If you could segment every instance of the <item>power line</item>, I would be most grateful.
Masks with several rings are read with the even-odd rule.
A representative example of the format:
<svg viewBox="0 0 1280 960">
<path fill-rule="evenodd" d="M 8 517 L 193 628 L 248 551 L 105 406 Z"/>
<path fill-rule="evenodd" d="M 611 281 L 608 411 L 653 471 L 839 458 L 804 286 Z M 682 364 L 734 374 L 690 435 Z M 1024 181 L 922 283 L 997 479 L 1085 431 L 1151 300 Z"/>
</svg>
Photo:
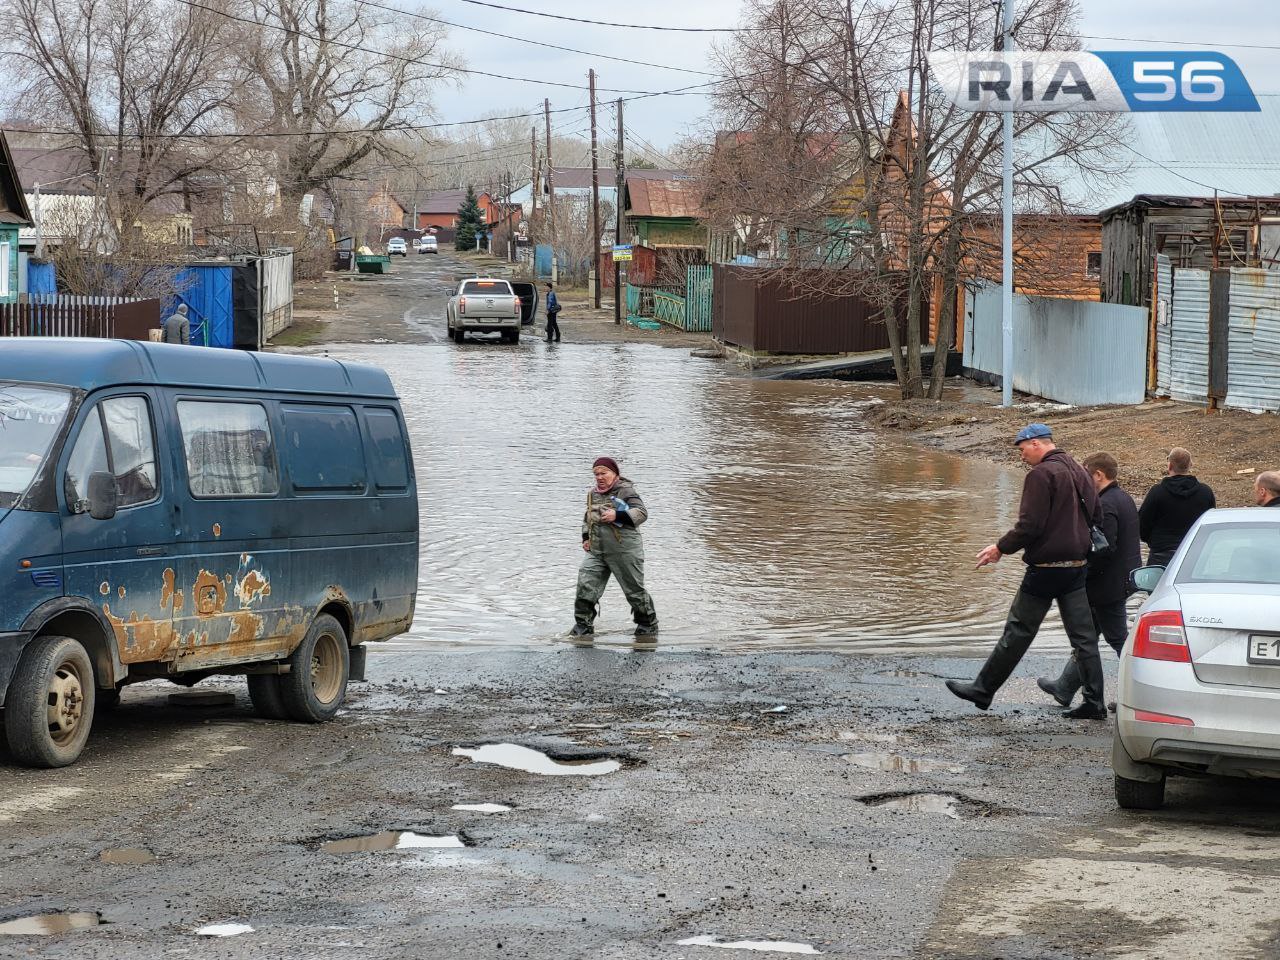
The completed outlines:
<svg viewBox="0 0 1280 960">
<path fill-rule="evenodd" d="M 560 20 L 600 26 L 673 32 L 704 33 L 733 33 L 740 32 L 738 28 L 716 27 L 680 27 L 639 24 L 631 24 L 596 20 L 511 7 L 489 2 L 485 0 L 463 0 L 463 2 L 494 9 Z"/>
<path fill-rule="evenodd" d="M 357 0 L 357 2 L 383 10 L 451 27 L 518 42 L 617 62 L 707 76 L 717 76 L 711 72 L 666 64 L 654 63 L 593 52 L 502 33 L 478 27 L 453 22 L 423 14 L 383 5 L 372 0 Z"/>
<path fill-rule="evenodd" d="M 1081 39 L 1098 40 L 1114 42 L 1139 43 L 1196 47 L 1202 49 L 1210 49 L 1218 47 L 1224 47 L 1275 51 L 1280 49 L 1280 45 L 1253 44 L 1243 43 L 1192 41 L 1161 39 L 1142 39 L 1136 38 L 1103 36 L 1080 34 Z"/>
</svg>

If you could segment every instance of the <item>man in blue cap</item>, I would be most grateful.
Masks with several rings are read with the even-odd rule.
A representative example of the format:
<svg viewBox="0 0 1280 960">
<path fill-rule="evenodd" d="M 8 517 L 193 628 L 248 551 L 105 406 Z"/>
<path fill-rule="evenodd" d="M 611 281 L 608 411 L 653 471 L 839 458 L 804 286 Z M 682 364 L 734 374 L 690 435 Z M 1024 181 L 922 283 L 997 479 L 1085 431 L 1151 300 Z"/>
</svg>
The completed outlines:
<svg viewBox="0 0 1280 960">
<path fill-rule="evenodd" d="M 1062 715 L 1072 719 L 1107 719 L 1102 668 L 1097 645 L 1098 639 L 1086 590 L 1086 560 L 1091 550 L 1091 526 L 1101 521 L 1098 496 L 1091 478 L 1077 462 L 1053 443 L 1051 429 L 1043 423 L 1029 424 L 1014 438 L 1021 460 L 1032 468 L 1025 478 L 1017 524 L 996 543 L 984 548 L 976 557 L 979 568 L 1022 550 L 1026 571 L 1012 603 L 1000 641 L 973 682 L 945 681 L 950 692 L 984 710 L 1024 656 L 1055 599 L 1070 641 L 1083 688 L 1083 703 Z"/>
</svg>

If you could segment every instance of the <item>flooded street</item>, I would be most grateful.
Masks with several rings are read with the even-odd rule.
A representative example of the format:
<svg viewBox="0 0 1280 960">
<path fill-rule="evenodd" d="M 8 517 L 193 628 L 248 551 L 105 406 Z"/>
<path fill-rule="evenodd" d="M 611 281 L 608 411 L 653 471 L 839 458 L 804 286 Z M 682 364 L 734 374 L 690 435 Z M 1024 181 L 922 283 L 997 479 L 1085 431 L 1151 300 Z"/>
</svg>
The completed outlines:
<svg viewBox="0 0 1280 960">
<path fill-rule="evenodd" d="M 595 455 L 614 455 L 652 511 L 645 528 L 646 578 L 662 621 L 662 644 L 735 648 L 825 647 L 943 651 L 990 644 L 997 635 L 1022 564 L 1008 560 L 993 570 L 974 571 L 972 556 L 1013 522 L 1023 473 L 1019 467 L 975 463 L 872 432 L 859 420 L 859 406 L 877 401 L 877 389 L 836 382 L 772 382 L 737 375 L 724 364 L 690 357 L 685 351 L 635 345 L 545 344 L 539 341 L 512 347 L 494 343 L 333 347 L 329 354 L 385 367 L 401 394 L 412 437 L 422 499 L 423 543 L 419 606 L 412 634 L 395 642 L 546 643 L 562 638 L 572 622 L 573 586 L 580 557 L 579 524 Z M 630 641 L 630 615 L 613 586 L 603 599 L 597 642 Z"/>
</svg>

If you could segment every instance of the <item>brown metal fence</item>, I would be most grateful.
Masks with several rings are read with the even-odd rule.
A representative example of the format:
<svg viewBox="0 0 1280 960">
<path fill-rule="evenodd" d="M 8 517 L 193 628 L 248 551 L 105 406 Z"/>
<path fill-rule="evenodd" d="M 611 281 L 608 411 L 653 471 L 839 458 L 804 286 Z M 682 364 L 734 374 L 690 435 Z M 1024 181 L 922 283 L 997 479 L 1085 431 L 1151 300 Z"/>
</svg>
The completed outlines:
<svg viewBox="0 0 1280 960">
<path fill-rule="evenodd" d="M 800 277 L 798 284 L 787 284 L 776 276 L 769 277 L 759 268 L 717 265 L 713 273 L 713 334 L 719 340 L 747 350 L 783 354 L 831 354 L 867 352 L 888 349 L 889 341 L 880 306 L 861 296 L 811 292 L 804 287 L 818 287 L 817 278 Z M 899 295 L 897 313 L 900 332 L 906 333 L 906 286 Z M 921 303 L 920 322 L 922 342 L 928 339 L 928 303 Z"/>
<path fill-rule="evenodd" d="M 82 337 L 148 340 L 149 330 L 160 327 L 160 299 L 118 300 L 109 298 L 62 296 L 33 302 L 0 303 L 0 337 Z"/>
</svg>

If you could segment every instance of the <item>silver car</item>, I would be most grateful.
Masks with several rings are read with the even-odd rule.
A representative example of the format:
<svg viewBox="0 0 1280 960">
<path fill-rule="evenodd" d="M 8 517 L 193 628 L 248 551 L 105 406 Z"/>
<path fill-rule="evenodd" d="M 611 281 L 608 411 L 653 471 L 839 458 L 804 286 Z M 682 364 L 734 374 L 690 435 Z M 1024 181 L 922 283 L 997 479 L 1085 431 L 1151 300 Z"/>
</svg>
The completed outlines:
<svg viewBox="0 0 1280 960">
<path fill-rule="evenodd" d="M 1190 530 L 1166 570 L 1148 566 L 1134 572 L 1135 585 L 1151 594 L 1139 611 L 1121 658 L 1113 757 L 1116 802 L 1123 808 L 1156 809 L 1163 804 L 1167 774 L 1280 778 L 1280 509 L 1211 509 Z"/>
</svg>

